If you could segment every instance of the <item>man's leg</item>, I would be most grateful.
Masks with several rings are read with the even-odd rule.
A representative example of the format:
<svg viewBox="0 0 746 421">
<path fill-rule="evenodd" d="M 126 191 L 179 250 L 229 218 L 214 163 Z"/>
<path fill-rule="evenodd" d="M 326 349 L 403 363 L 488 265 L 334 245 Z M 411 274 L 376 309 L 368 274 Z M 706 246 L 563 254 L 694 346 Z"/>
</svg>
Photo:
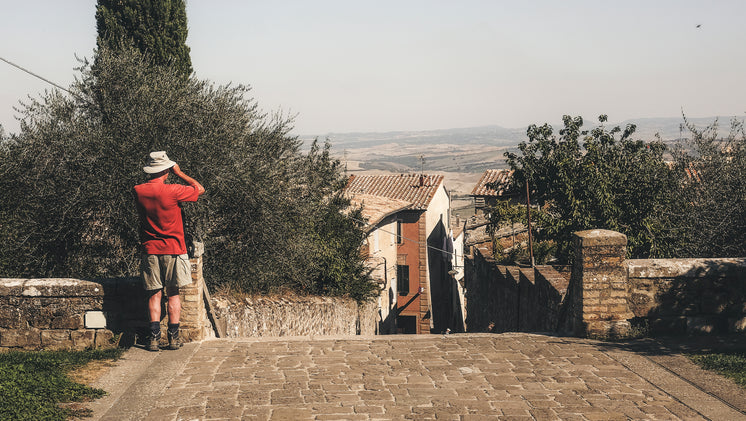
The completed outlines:
<svg viewBox="0 0 746 421">
<path fill-rule="evenodd" d="M 160 325 L 161 313 L 162 290 L 163 286 L 161 280 L 161 269 L 159 255 L 143 255 L 142 266 L 142 275 L 146 292 L 148 304 L 148 318 L 150 327 L 149 329 L 150 333 L 146 344 L 146 348 L 151 351 L 159 351 L 159 342 L 161 335 Z"/>
<path fill-rule="evenodd" d="M 160 326 L 161 310 L 162 290 L 158 289 L 158 290 L 147 291 L 151 294 L 148 299 L 148 303 L 150 327 L 150 337 L 147 345 L 147 349 L 153 351 L 158 351 L 159 347 L 158 342 L 161 335 Z"/>
<path fill-rule="evenodd" d="M 151 294 L 148 300 L 148 306 L 149 310 L 150 322 L 160 322 L 161 316 L 161 309 L 162 293 L 161 289 L 147 292 Z"/>
<path fill-rule="evenodd" d="M 178 286 L 167 288 L 168 314 L 169 321 L 168 328 L 169 349 L 175 350 L 180 348 L 182 344 L 179 338 L 180 316 L 181 306 Z"/>
<path fill-rule="evenodd" d="M 168 298 L 168 310 L 169 324 L 179 324 L 180 319 L 181 303 L 180 305 L 179 287 L 170 287 L 166 289 Z"/>
</svg>

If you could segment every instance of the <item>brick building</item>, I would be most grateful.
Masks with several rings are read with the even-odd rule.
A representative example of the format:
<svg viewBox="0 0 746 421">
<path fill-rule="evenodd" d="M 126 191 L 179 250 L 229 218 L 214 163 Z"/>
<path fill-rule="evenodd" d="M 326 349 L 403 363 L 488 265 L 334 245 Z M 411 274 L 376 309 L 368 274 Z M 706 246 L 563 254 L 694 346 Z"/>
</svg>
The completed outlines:
<svg viewBox="0 0 746 421">
<path fill-rule="evenodd" d="M 374 265 L 385 265 L 383 271 L 374 272 L 382 285 L 386 285 L 379 302 L 391 305 L 386 311 L 390 332 L 403 333 L 421 333 L 440 332 L 458 325 L 463 316 L 452 310 L 461 306 L 454 303 L 453 292 L 456 287 L 456 281 L 450 272 L 454 265 L 452 255 L 439 251 L 448 245 L 450 228 L 450 196 L 443 183 L 443 176 L 435 175 L 402 174 L 398 175 L 352 175 L 348 181 L 346 191 L 354 201 L 363 205 L 364 213 L 379 215 L 373 220 L 368 220 L 367 258 Z M 383 198 L 383 202 L 378 199 L 374 203 L 372 197 Z M 369 204 L 366 212 L 366 199 Z"/>
</svg>

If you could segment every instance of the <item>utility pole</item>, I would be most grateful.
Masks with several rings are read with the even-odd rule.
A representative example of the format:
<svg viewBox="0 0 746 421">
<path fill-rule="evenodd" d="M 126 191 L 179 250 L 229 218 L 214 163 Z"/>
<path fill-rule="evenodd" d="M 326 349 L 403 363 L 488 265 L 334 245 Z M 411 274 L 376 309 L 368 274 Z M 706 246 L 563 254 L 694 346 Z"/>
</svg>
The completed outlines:
<svg viewBox="0 0 746 421">
<path fill-rule="evenodd" d="M 532 269 L 535 265 L 533 251 L 533 247 L 531 225 L 530 200 L 529 183 L 526 179 L 526 204 L 527 208 L 528 236 L 529 242 L 530 262 Z"/>
</svg>

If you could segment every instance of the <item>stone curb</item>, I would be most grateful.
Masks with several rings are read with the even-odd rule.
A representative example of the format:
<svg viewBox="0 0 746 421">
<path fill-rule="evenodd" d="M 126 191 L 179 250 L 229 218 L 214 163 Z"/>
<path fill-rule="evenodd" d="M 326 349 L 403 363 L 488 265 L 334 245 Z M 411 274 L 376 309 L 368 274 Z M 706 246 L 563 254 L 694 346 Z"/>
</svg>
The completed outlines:
<svg viewBox="0 0 746 421">
<path fill-rule="evenodd" d="M 105 420 L 142 420 L 165 389 L 199 348 L 200 343 L 187 343 L 180 350 L 174 351 L 163 350 L 157 353 L 149 351 L 139 347 L 133 347 L 126 351 L 122 358 L 96 382 L 92 386 L 106 390 L 108 394 L 104 397 L 93 402 L 90 407 L 93 412 L 92 421 Z"/>
</svg>

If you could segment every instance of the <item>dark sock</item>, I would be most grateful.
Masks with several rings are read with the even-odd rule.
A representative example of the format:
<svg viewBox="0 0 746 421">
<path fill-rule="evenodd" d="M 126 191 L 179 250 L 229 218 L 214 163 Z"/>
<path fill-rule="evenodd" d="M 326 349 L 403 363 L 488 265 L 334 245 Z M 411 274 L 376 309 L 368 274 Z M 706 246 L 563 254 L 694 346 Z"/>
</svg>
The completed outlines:
<svg viewBox="0 0 746 421">
<path fill-rule="evenodd" d="M 168 326 L 168 333 L 173 337 L 177 337 L 178 335 L 180 323 L 173 324 L 169 323 Z"/>
<path fill-rule="evenodd" d="M 161 335 L 160 322 L 150 322 L 150 328 L 151 334 L 154 338 L 158 339 Z"/>
</svg>

